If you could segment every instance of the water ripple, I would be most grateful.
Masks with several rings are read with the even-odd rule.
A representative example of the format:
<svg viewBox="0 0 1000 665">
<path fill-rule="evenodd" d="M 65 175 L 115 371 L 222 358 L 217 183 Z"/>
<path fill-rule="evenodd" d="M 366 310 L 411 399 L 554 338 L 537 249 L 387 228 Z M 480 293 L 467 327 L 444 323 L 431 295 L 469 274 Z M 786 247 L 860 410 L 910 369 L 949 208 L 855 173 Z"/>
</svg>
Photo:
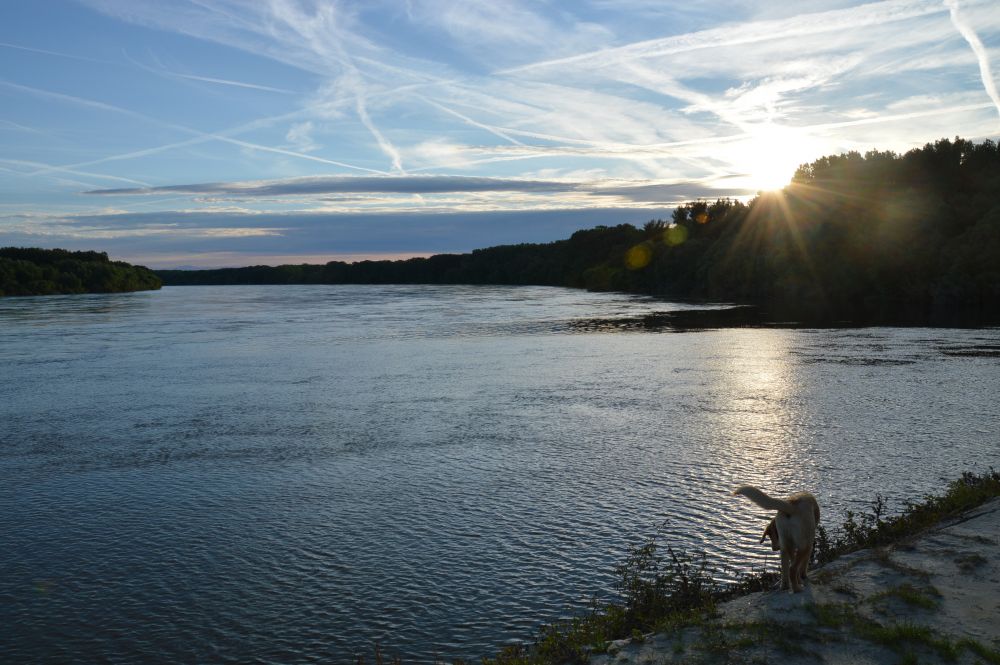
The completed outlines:
<svg viewBox="0 0 1000 665">
<path fill-rule="evenodd" d="M 745 481 L 778 493 L 808 487 L 819 495 L 826 517 L 860 507 L 878 491 L 899 505 L 965 470 L 996 465 L 998 330 L 827 330 L 725 329 L 678 335 L 653 334 L 630 323 L 680 306 L 649 299 L 539 287 L 169 287 L 160 293 L 0 300 L 0 532 L 13 547 L 0 548 L 0 625 L 7 627 L 0 660 L 15 662 L 347 662 L 377 642 L 417 663 L 460 656 L 472 659 L 528 637 L 539 623 L 567 616 L 612 593 L 614 567 L 632 546 L 655 534 L 680 549 L 707 552 L 730 569 L 723 576 L 777 562 L 758 542 L 767 514 L 728 492 Z"/>
</svg>

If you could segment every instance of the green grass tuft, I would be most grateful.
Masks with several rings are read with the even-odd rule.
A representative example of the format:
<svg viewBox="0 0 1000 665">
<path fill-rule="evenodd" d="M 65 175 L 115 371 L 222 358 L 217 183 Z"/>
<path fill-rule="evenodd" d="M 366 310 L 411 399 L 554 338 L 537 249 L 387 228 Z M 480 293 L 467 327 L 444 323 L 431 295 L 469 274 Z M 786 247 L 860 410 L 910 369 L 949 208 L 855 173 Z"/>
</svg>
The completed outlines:
<svg viewBox="0 0 1000 665">
<path fill-rule="evenodd" d="M 889 625 L 882 625 L 870 621 L 859 626 L 861 636 L 870 641 L 887 647 L 898 652 L 903 652 L 909 646 L 915 644 L 934 649 L 946 661 L 953 662 L 959 658 L 959 648 L 950 640 L 937 634 L 927 626 L 907 622 Z"/>
<path fill-rule="evenodd" d="M 920 503 L 907 505 L 901 515 L 884 519 L 888 505 L 882 495 L 876 495 L 869 512 L 857 514 L 852 511 L 847 512 L 846 519 L 838 533 L 830 534 L 822 525 L 818 528 L 815 555 L 816 562 L 822 564 L 854 551 L 888 545 L 915 536 L 943 520 L 961 513 L 1000 495 L 1000 473 L 991 468 L 989 472 L 979 475 L 967 471 L 957 480 L 949 484 L 947 492 L 939 496 L 928 496 Z"/>
<path fill-rule="evenodd" d="M 1000 665 L 1000 650 L 984 646 L 980 643 L 970 639 L 964 639 L 959 641 L 957 647 L 970 651 L 983 661 L 992 665 Z"/>
<path fill-rule="evenodd" d="M 885 599 L 892 598 L 898 599 L 909 605 L 925 609 L 934 609 L 940 604 L 940 594 L 932 586 L 925 589 L 916 587 L 908 583 L 904 583 L 873 595 L 870 600 L 874 602 Z"/>
</svg>

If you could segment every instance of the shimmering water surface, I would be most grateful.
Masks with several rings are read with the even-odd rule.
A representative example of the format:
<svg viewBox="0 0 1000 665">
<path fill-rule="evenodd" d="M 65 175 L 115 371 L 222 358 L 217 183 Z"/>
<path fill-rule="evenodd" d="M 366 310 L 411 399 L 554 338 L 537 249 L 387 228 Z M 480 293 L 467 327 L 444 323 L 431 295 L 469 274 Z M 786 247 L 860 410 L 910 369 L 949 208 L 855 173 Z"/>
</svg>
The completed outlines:
<svg viewBox="0 0 1000 665">
<path fill-rule="evenodd" d="M 1000 329 L 734 329 L 694 332 L 603 331 L 581 324 L 679 307 L 641 297 L 533 287 L 288 286 L 284 287 L 177 287 L 147 294 L 0 299 L 0 659 L 6 662 L 345 662 L 377 641 L 412 661 L 481 656 L 607 591 L 624 550 L 662 527 L 669 542 L 739 567 L 777 561 L 757 543 L 764 520 L 752 505 L 727 493 L 745 480 L 777 493 L 806 488 L 815 491 L 831 519 L 883 493 L 895 504 L 942 488 L 941 479 L 998 464 Z"/>
</svg>

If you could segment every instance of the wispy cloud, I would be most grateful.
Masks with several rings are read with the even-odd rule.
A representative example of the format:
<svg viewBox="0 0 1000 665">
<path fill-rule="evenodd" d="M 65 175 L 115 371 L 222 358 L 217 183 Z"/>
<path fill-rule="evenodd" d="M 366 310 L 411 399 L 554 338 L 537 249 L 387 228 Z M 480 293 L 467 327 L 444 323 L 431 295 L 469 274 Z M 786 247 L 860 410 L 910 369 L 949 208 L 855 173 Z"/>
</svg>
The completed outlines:
<svg viewBox="0 0 1000 665">
<path fill-rule="evenodd" d="M 306 13 L 298 4 L 284 0 L 274 0 L 271 4 L 274 19 L 280 21 L 298 38 L 311 47 L 313 55 L 324 60 L 332 67 L 340 67 L 342 71 L 332 86 L 347 91 L 353 96 L 355 110 L 359 119 L 372 135 L 380 149 L 389 157 L 394 171 L 403 172 L 400 153 L 375 124 L 369 113 L 367 100 L 368 90 L 363 76 L 346 47 L 350 40 L 345 37 L 347 33 L 342 25 L 347 19 L 337 6 L 332 4 L 317 5 L 312 13 Z"/>
<path fill-rule="evenodd" d="M 944 4 L 948 7 L 950 13 L 951 21 L 969 44 L 976 56 L 984 88 L 997 110 L 1000 115 L 1000 95 L 991 71 L 989 56 L 982 42 L 971 25 L 966 22 L 961 15 L 959 0 L 945 0 Z"/>
<path fill-rule="evenodd" d="M 626 220 L 693 197 L 746 196 L 769 168 L 789 176 L 799 163 L 845 149 L 908 149 L 943 136 L 995 137 L 1000 103 L 990 61 L 1000 28 L 994 0 L 804 0 L 793 4 L 751 0 L 697 0 L 683 4 L 636 0 L 559 3 L 423 0 L 344 3 L 331 0 L 176 0 L 78 0 L 109 30 L 99 50 L 93 42 L 57 43 L 44 35 L 0 43 L 27 68 L 9 70 L 0 86 L 5 102 L 0 125 L 6 143 L 2 180 L 59 189 L 58 201 L 37 203 L 44 209 L 71 209 L 111 201 L 126 215 L 183 214 L 190 225 L 215 223 L 232 204 L 230 228 L 260 225 L 267 216 L 306 220 L 302 224 L 266 223 L 268 229 L 288 229 L 259 242 L 317 234 L 332 220 L 391 215 L 529 214 L 563 210 L 617 210 Z M 146 57 L 112 63 L 103 58 L 135 49 L 142 42 Z M 94 76 L 75 78 L 90 66 Z"/>
<path fill-rule="evenodd" d="M 602 208 L 608 205 L 637 208 L 670 205 L 697 198 L 714 198 L 752 195 L 755 191 L 737 182 L 690 181 L 654 182 L 596 179 L 572 180 L 513 179 L 461 176 L 434 176 L 401 175 L 376 177 L 309 177 L 264 181 L 205 183 L 151 187 L 86 190 L 87 195 L 106 197 L 154 196 L 168 194 L 193 196 L 197 202 L 213 206 L 230 202 L 240 202 L 246 205 L 280 207 L 289 202 L 300 211 L 381 214 L 405 211 L 434 212 L 446 215 L 462 211 L 514 210 L 533 211 L 571 207 Z"/>
</svg>

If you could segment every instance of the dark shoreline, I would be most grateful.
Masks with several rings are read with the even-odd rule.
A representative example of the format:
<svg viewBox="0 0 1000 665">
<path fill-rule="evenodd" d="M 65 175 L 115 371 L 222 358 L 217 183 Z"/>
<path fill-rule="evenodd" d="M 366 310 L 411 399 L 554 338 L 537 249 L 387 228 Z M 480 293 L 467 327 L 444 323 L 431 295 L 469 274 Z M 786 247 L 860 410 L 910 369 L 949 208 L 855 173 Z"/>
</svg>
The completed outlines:
<svg viewBox="0 0 1000 665">
<path fill-rule="evenodd" d="M 666 303 L 685 305 L 683 309 L 655 312 L 629 317 L 581 319 L 571 322 L 570 328 L 580 331 L 610 331 L 658 330 L 679 332 L 731 328 L 815 329 L 820 328 L 915 327 L 976 329 L 1000 326 L 1000 313 L 972 307 L 922 307 L 903 305 L 872 312 L 861 306 L 849 308 L 819 305 L 799 306 L 795 305 L 727 302 L 714 301 L 664 293 L 650 293 L 621 290 L 599 290 L 555 284 L 456 282 L 352 282 L 346 283 L 204 282 L 177 283 L 164 278 L 164 287 L 212 286 L 435 286 L 508 287 L 535 286 L 618 293 L 629 296 L 645 296 Z"/>
<path fill-rule="evenodd" d="M 906 315 L 870 315 L 858 314 L 851 316 L 825 315 L 814 312 L 793 311 L 786 308 L 777 309 L 759 305 L 742 304 L 725 307 L 698 308 L 652 313 L 634 317 L 613 319 L 593 319 L 579 322 L 573 326 L 589 330 L 660 330 L 680 332 L 730 328 L 765 328 L 788 329 L 897 327 L 961 328 L 970 329 L 1000 326 L 1000 319 L 987 317 L 978 312 L 943 312 L 922 316 L 911 313 Z"/>
</svg>

